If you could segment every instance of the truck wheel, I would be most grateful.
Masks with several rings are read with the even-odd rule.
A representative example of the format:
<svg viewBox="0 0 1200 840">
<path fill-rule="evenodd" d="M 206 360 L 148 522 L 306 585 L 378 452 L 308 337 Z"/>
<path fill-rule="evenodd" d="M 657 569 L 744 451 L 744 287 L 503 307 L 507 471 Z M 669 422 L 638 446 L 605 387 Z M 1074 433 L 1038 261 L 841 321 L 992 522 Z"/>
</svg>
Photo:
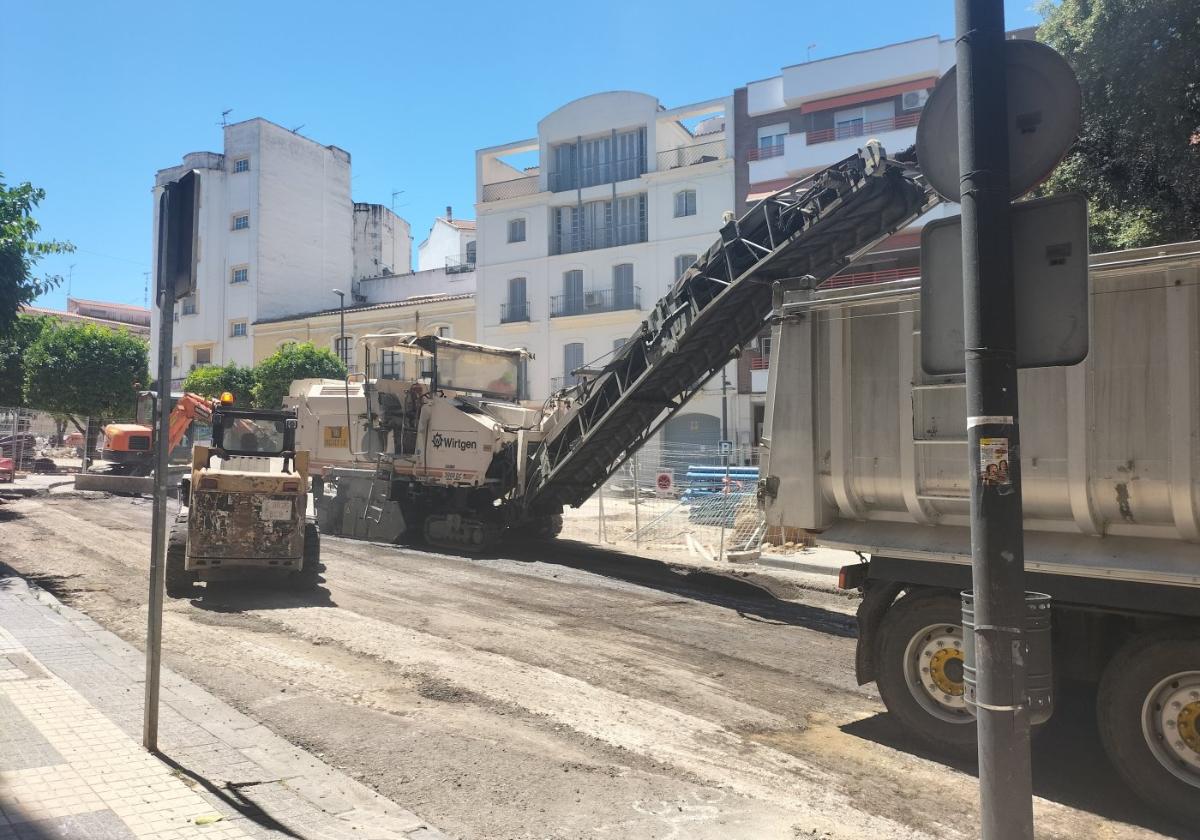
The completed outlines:
<svg viewBox="0 0 1200 840">
<path fill-rule="evenodd" d="M 1200 629 L 1175 627 L 1139 635 L 1120 648 L 1102 674 L 1097 697 L 1097 715 L 1102 742 L 1116 770 L 1144 801 L 1189 825 L 1200 825 Z"/>
<path fill-rule="evenodd" d="M 563 528 L 563 518 L 561 514 L 556 514 L 544 517 L 536 521 L 536 525 L 535 538 L 539 540 L 551 540 L 556 538 L 561 532 Z"/>
<path fill-rule="evenodd" d="M 965 757 L 976 755 L 976 721 L 967 708 L 964 697 L 963 664 L 964 659 L 960 599 L 951 593 L 922 591 L 906 594 L 888 610 L 881 622 L 876 682 L 883 700 L 889 711 L 907 728 L 932 745 Z"/>
<path fill-rule="evenodd" d="M 196 574 L 185 570 L 186 542 L 186 530 L 181 534 L 174 528 L 169 536 L 166 553 L 165 576 L 165 591 L 167 596 L 173 598 L 186 597 L 192 593 L 196 579 Z"/>
<path fill-rule="evenodd" d="M 304 537 L 304 545 L 302 565 L 300 570 L 292 573 L 294 583 L 297 588 L 308 590 L 318 588 L 321 579 L 320 573 L 324 567 L 321 562 L 320 543 L 320 535 L 316 524 L 311 522 L 305 524 Z"/>
</svg>

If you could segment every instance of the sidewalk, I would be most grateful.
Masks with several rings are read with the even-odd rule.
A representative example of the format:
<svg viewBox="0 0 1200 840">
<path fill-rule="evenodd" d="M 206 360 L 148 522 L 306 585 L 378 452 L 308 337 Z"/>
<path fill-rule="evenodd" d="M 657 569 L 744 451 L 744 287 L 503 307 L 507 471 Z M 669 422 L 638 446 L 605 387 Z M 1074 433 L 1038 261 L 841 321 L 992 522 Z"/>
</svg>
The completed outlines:
<svg viewBox="0 0 1200 840">
<path fill-rule="evenodd" d="M 444 836 L 407 811 L 279 737 L 190 682 L 163 669 L 159 743 L 163 755 L 155 757 L 140 747 L 145 660 L 141 652 L 0 565 L 0 840 L 164 840 L 268 838 L 295 840 L 443 840 Z"/>
</svg>

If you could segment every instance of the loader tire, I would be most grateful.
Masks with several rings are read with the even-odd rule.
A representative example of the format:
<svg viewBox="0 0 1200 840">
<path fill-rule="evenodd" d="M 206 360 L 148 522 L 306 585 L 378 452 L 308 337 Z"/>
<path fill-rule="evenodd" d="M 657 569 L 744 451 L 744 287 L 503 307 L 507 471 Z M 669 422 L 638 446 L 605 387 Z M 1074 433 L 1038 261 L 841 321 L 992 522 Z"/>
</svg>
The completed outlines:
<svg viewBox="0 0 1200 840">
<path fill-rule="evenodd" d="M 190 572 L 185 569 L 186 541 L 186 531 L 178 528 L 173 528 L 169 536 L 166 553 L 165 574 L 165 594 L 171 598 L 183 598 L 192 594 L 196 580 L 195 572 Z"/>
<path fill-rule="evenodd" d="M 324 567 L 321 562 L 320 541 L 320 535 L 316 523 L 309 522 L 305 524 L 304 535 L 304 544 L 302 565 L 300 570 L 292 574 L 292 582 L 296 589 L 310 590 L 318 588 L 322 579 L 320 574 Z"/>
</svg>

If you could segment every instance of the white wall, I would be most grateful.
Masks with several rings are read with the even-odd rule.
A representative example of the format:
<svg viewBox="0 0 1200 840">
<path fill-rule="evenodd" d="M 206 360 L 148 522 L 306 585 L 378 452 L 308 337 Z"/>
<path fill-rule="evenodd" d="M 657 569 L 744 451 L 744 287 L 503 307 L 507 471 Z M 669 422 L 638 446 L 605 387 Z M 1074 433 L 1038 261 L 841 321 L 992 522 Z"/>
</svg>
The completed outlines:
<svg viewBox="0 0 1200 840">
<path fill-rule="evenodd" d="M 476 292 L 476 272 L 447 273 L 443 267 L 426 271 L 363 280 L 356 284 L 356 291 L 366 297 L 366 304 L 400 301 L 414 296 L 438 294 L 455 295 Z"/>
<path fill-rule="evenodd" d="M 937 36 L 923 38 L 870 50 L 861 51 L 783 68 L 782 75 L 782 96 L 788 106 L 795 106 L 814 99 L 823 99 L 851 91 L 891 84 L 907 80 L 938 75 L 942 50 Z"/>
<path fill-rule="evenodd" d="M 465 258 L 466 243 L 476 239 L 476 231 L 471 230 L 463 231 L 439 217 L 435 221 L 427 238 L 418 246 L 418 271 L 423 271 L 446 267 L 448 258 L 459 262 Z"/>
<path fill-rule="evenodd" d="M 409 223 L 395 214 L 388 208 L 378 204 L 355 203 L 353 215 L 353 279 L 357 280 L 389 273 L 394 274 L 405 274 L 411 272 L 411 248 L 412 240 Z"/>
</svg>

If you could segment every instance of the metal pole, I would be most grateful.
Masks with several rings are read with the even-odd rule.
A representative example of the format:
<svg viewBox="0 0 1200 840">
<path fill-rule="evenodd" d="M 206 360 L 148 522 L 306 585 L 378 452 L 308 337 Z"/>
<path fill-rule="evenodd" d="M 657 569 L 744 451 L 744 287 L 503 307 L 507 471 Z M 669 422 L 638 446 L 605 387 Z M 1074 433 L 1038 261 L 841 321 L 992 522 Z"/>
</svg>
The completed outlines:
<svg viewBox="0 0 1200 840">
<path fill-rule="evenodd" d="M 728 380 L 726 374 L 726 368 L 722 367 L 722 375 L 721 422 L 721 440 L 729 440 L 728 432 L 727 411 L 727 394 Z"/>
<path fill-rule="evenodd" d="M 723 492 L 723 499 L 724 503 L 719 507 L 721 519 L 720 524 L 721 528 L 718 554 L 716 560 L 721 561 L 724 557 L 724 547 L 725 543 L 726 519 L 727 514 L 733 510 L 729 507 L 730 497 L 730 478 L 729 465 L 730 455 L 724 455 L 725 467 L 725 472 Z M 725 508 L 730 508 L 729 512 Z"/>
<path fill-rule="evenodd" d="M 976 616 L 974 635 L 977 675 L 976 701 L 982 840 L 1033 840 L 1029 710 L 1024 699 L 1024 659 L 1019 655 L 1024 619 L 1024 574 L 1013 267 L 1011 261 L 1011 240 L 1003 0 L 956 0 L 957 97 L 960 159 L 966 389 L 971 487 L 971 547 Z"/>
<path fill-rule="evenodd" d="M 162 618 L 165 570 L 165 551 L 167 539 L 167 479 L 169 452 L 169 431 L 171 408 L 171 385 L 174 295 L 159 283 L 158 300 L 160 318 L 158 347 L 157 400 L 158 416 L 153 484 L 153 507 L 146 649 L 146 665 L 143 746 L 149 751 L 157 751 Z"/>
<path fill-rule="evenodd" d="M 346 443 L 348 453 L 353 453 L 353 448 L 351 444 L 351 407 L 349 389 L 350 384 L 349 379 L 350 372 L 348 359 L 350 355 L 347 348 L 344 323 L 345 309 L 344 301 L 345 293 L 338 289 L 332 289 L 333 293 L 339 297 L 339 336 L 337 344 L 339 349 L 340 357 L 347 369 L 344 392 L 345 394 L 346 414 L 347 423 L 346 428 Z"/>
<path fill-rule="evenodd" d="M 633 477 L 633 487 L 634 495 L 633 500 L 635 524 L 635 546 L 640 548 L 640 489 L 638 469 L 638 457 L 636 453 L 631 458 Z"/>
</svg>

